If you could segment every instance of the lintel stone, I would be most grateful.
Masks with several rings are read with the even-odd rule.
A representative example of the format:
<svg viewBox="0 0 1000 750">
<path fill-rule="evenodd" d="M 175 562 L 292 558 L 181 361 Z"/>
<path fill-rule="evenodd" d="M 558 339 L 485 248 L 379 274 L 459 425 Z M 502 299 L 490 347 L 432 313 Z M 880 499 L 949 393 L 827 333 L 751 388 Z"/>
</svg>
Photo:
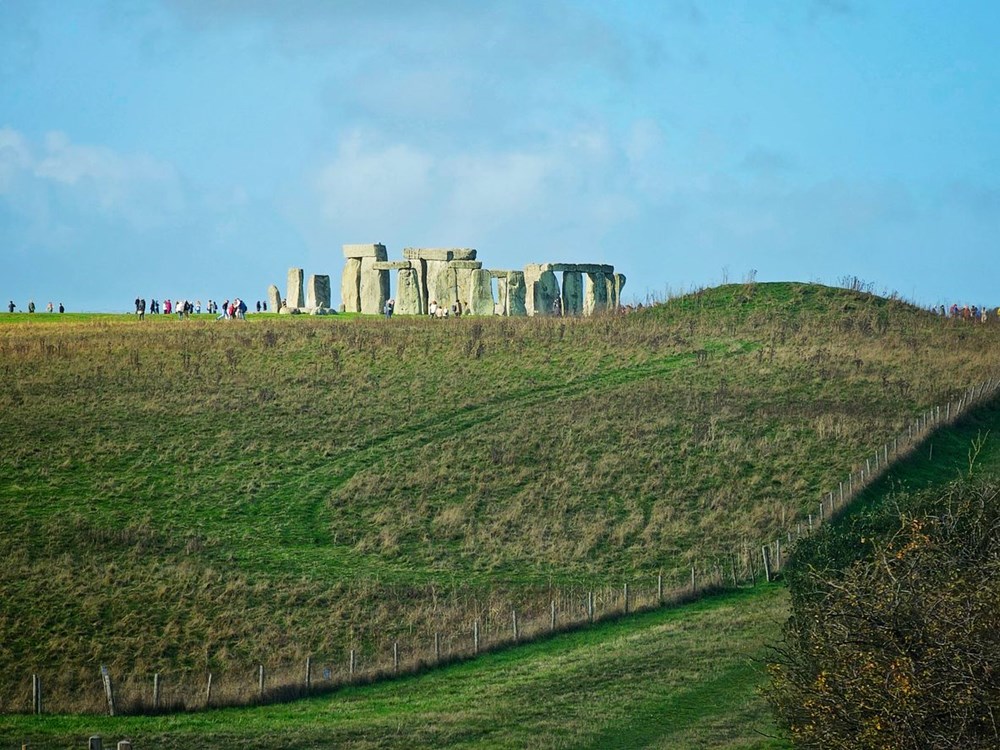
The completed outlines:
<svg viewBox="0 0 1000 750">
<path fill-rule="evenodd" d="M 471 260 L 453 260 L 449 262 L 449 267 L 455 269 L 474 270 L 478 270 L 482 268 L 482 262 Z"/>
<path fill-rule="evenodd" d="M 387 261 L 387 255 L 386 247 L 379 243 L 371 243 L 367 244 L 345 244 L 341 247 L 345 258 L 374 258 L 378 261 Z"/>
<path fill-rule="evenodd" d="M 387 271 L 409 269 L 413 266 L 409 260 L 405 260 L 403 261 L 377 261 L 372 266 L 374 270 Z"/>
<path fill-rule="evenodd" d="M 476 259 L 477 250 L 469 248 L 404 248 L 402 253 L 404 258 L 412 260 L 418 259 L 423 260 L 446 261 L 458 260 L 463 261 L 471 261 Z"/>
</svg>

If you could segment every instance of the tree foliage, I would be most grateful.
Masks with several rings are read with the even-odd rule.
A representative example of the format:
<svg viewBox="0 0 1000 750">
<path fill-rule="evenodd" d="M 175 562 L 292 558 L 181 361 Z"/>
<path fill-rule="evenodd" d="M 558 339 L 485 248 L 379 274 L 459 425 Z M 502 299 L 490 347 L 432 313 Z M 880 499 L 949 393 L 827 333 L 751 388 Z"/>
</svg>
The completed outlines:
<svg viewBox="0 0 1000 750">
<path fill-rule="evenodd" d="M 858 529 L 885 529 L 884 518 L 868 524 L 854 524 L 833 547 L 866 547 L 868 554 L 848 559 L 842 568 L 817 567 L 818 556 L 808 556 L 790 574 L 793 613 L 785 628 L 783 643 L 774 649 L 768 698 L 796 747 L 896 750 L 1000 748 L 1000 484 L 965 482 L 952 485 L 934 497 L 898 498 L 891 511 L 898 519 L 894 531 L 871 538 Z"/>
</svg>

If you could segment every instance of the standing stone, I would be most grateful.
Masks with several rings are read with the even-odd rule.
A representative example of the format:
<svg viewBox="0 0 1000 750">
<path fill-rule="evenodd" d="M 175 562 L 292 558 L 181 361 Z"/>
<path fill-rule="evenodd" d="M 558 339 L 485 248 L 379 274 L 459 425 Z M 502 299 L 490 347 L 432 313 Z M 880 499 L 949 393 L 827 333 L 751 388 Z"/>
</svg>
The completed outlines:
<svg viewBox="0 0 1000 750">
<path fill-rule="evenodd" d="M 377 270 L 372 266 L 379 261 L 372 257 L 363 257 L 361 261 L 361 282 L 360 286 L 361 312 L 365 314 L 382 314 L 385 303 L 389 297 L 389 271 L 383 270 Z"/>
<path fill-rule="evenodd" d="M 611 273 L 605 273 L 605 281 L 607 301 L 607 309 L 611 311 L 617 311 L 617 305 L 615 301 L 616 297 L 615 282 L 614 275 Z"/>
<path fill-rule="evenodd" d="M 524 275 L 526 291 L 525 303 L 527 315 L 552 315 L 553 303 L 560 298 L 560 291 L 558 281 L 555 275 L 546 264 L 529 264 L 525 269 Z"/>
<path fill-rule="evenodd" d="M 311 309 L 324 308 L 330 308 L 331 297 L 330 282 L 330 277 L 327 275 L 314 275 L 309 276 L 306 293 L 306 307 Z"/>
<path fill-rule="evenodd" d="M 493 315 L 495 307 L 492 286 L 492 276 L 488 270 L 478 269 L 471 271 L 469 306 L 469 312 L 474 315 Z"/>
<path fill-rule="evenodd" d="M 418 273 L 417 268 L 399 268 L 397 278 L 397 289 L 395 301 L 395 312 L 399 314 L 412 315 L 418 315 L 422 314 Z"/>
<path fill-rule="evenodd" d="M 511 271 L 506 278 L 507 316 L 524 316 L 527 314 L 526 305 L 526 286 L 524 273 L 520 271 Z"/>
<path fill-rule="evenodd" d="M 289 268 L 287 276 L 287 287 L 286 306 L 292 309 L 296 309 L 304 307 L 305 303 L 303 289 L 303 269 L 299 268 Z"/>
<path fill-rule="evenodd" d="M 270 312 L 278 312 L 281 307 L 281 301 L 280 292 L 277 286 L 272 284 L 268 287 L 267 294 L 267 298 Z"/>
<path fill-rule="evenodd" d="M 449 305 L 457 299 L 454 273 L 449 269 L 447 261 L 428 259 L 423 261 L 426 265 L 426 279 L 427 297 L 429 301 L 436 300 L 439 305 Z"/>
<path fill-rule="evenodd" d="M 361 311 L 360 298 L 361 266 L 361 260 L 357 258 L 347 258 L 345 263 L 342 275 L 341 288 L 342 307 L 344 311 L 356 313 Z"/>
<path fill-rule="evenodd" d="M 564 315 L 571 316 L 578 316 L 582 314 L 583 310 L 583 285 L 582 274 L 577 271 L 566 271 L 563 273 L 562 296 L 563 309 Z"/>
<path fill-rule="evenodd" d="M 454 275 L 455 283 L 455 297 L 461 303 L 463 311 L 467 310 L 471 305 L 471 289 L 473 269 L 454 267 L 451 270 Z M 491 296 L 491 305 L 492 303 L 492 294 Z"/>
<path fill-rule="evenodd" d="M 494 311 L 494 315 L 504 316 L 508 316 L 508 303 L 507 294 L 508 290 L 507 283 L 507 275 L 497 276 L 496 274 L 492 274 L 496 280 L 496 301 Z"/>
<path fill-rule="evenodd" d="M 621 306 L 621 294 L 624 287 L 626 283 L 626 275 L 619 273 L 614 274 L 616 282 L 616 300 L 618 305 Z"/>
<path fill-rule="evenodd" d="M 585 274 L 583 309 L 583 314 L 587 316 L 607 310 L 607 286 L 604 272 L 597 272 Z"/>
</svg>

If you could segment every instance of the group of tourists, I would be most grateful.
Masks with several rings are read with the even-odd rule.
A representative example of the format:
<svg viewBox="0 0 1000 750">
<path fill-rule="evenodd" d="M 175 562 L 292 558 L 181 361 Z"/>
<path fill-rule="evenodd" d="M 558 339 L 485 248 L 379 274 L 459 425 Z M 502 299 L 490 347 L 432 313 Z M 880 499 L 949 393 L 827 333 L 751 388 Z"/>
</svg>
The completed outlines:
<svg viewBox="0 0 1000 750">
<path fill-rule="evenodd" d="M 437 303 L 437 300 L 432 300 L 428 308 L 428 313 L 431 318 L 459 318 L 463 313 L 463 307 L 461 302 L 457 301 L 453 302 L 450 307 L 446 305 Z"/>
<path fill-rule="evenodd" d="M 33 300 L 29 300 L 27 307 L 27 313 L 33 313 L 37 310 Z M 10 300 L 8 306 L 9 313 L 13 314 L 17 308 L 16 303 L 12 300 Z M 46 311 L 50 313 L 54 312 L 56 308 L 51 301 L 46 304 Z M 65 313 L 65 307 L 61 301 L 58 305 L 58 313 Z"/>
<path fill-rule="evenodd" d="M 985 323 L 991 320 L 1000 320 L 1000 306 L 991 311 L 991 310 L 985 306 L 981 307 L 975 305 L 969 306 L 967 305 L 959 307 L 956 303 L 946 310 L 944 305 L 940 305 L 935 311 L 939 315 L 948 317 L 952 319 L 959 319 L 964 321 Z"/>
<path fill-rule="evenodd" d="M 204 308 L 200 299 L 193 302 L 186 300 L 173 300 L 167 299 L 159 302 L 155 299 L 150 300 L 148 304 L 145 298 L 135 298 L 135 313 L 139 319 L 143 320 L 147 311 L 151 314 L 176 315 L 180 318 L 186 318 L 192 315 L 200 315 L 203 311 L 208 314 L 217 315 L 216 319 L 244 319 L 248 308 L 247 303 L 238 298 L 228 299 L 220 304 L 213 300 L 208 300 Z M 257 312 L 267 312 L 267 302 L 257 301 L 256 306 Z M 59 311 L 62 312 L 62 304 Z"/>
</svg>

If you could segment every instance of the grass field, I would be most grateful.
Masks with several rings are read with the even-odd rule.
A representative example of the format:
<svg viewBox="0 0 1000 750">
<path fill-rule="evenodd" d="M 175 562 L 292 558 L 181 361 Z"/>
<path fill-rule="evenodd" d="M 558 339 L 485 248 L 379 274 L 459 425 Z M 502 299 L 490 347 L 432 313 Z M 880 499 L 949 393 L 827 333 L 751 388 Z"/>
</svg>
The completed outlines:
<svg viewBox="0 0 1000 750">
<path fill-rule="evenodd" d="M 178 692 L 173 699 L 196 707 L 209 669 L 222 686 L 247 679 L 261 662 L 273 674 L 298 671 L 306 656 L 342 669 L 351 648 L 365 665 L 384 664 L 392 642 L 427 644 L 435 631 L 447 634 L 446 650 L 478 620 L 487 636 L 506 627 L 513 607 L 528 621 L 543 621 L 553 598 L 565 609 L 592 588 L 610 600 L 626 581 L 647 590 L 661 571 L 671 587 L 729 554 L 754 549 L 921 409 L 939 403 L 998 372 L 1000 327 L 955 324 L 891 300 L 808 284 L 723 286 L 627 316 L 581 320 L 292 318 L 265 315 L 242 324 L 135 316 L 13 316 L 0 318 L 0 530 L 6 543 L 0 551 L 0 671 L 0 708 L 26 711 L 30 674 L 41 674 L 51 711 L 101 711 L 104 699 L 95 678 L 102 663 L 143 691 L 154 671 Z"/>
<path fill-rule="evenodd" d="M 775 733 L 762 700 L 754 693 L 763 673 L 759 661 L 764 643 L 775 638 L 785 611 L 785 593 L 775 585 L 716 596 L 681 608 L 654 612 L 541 641 L 422 675 L 276 706 L 154 717 L 107 718 L 90 716 L 0 717 L 0 747 L 13 747 L 25 739 L 36 749 L 85 747 L 88 736 L 101 733 L 106 742 L 130 737 L 137 748 L 227 748 L 408 747 L 587 748 L 623 747 L 764 749 L 785 747 L 766 735 Z"/>
</svg>

